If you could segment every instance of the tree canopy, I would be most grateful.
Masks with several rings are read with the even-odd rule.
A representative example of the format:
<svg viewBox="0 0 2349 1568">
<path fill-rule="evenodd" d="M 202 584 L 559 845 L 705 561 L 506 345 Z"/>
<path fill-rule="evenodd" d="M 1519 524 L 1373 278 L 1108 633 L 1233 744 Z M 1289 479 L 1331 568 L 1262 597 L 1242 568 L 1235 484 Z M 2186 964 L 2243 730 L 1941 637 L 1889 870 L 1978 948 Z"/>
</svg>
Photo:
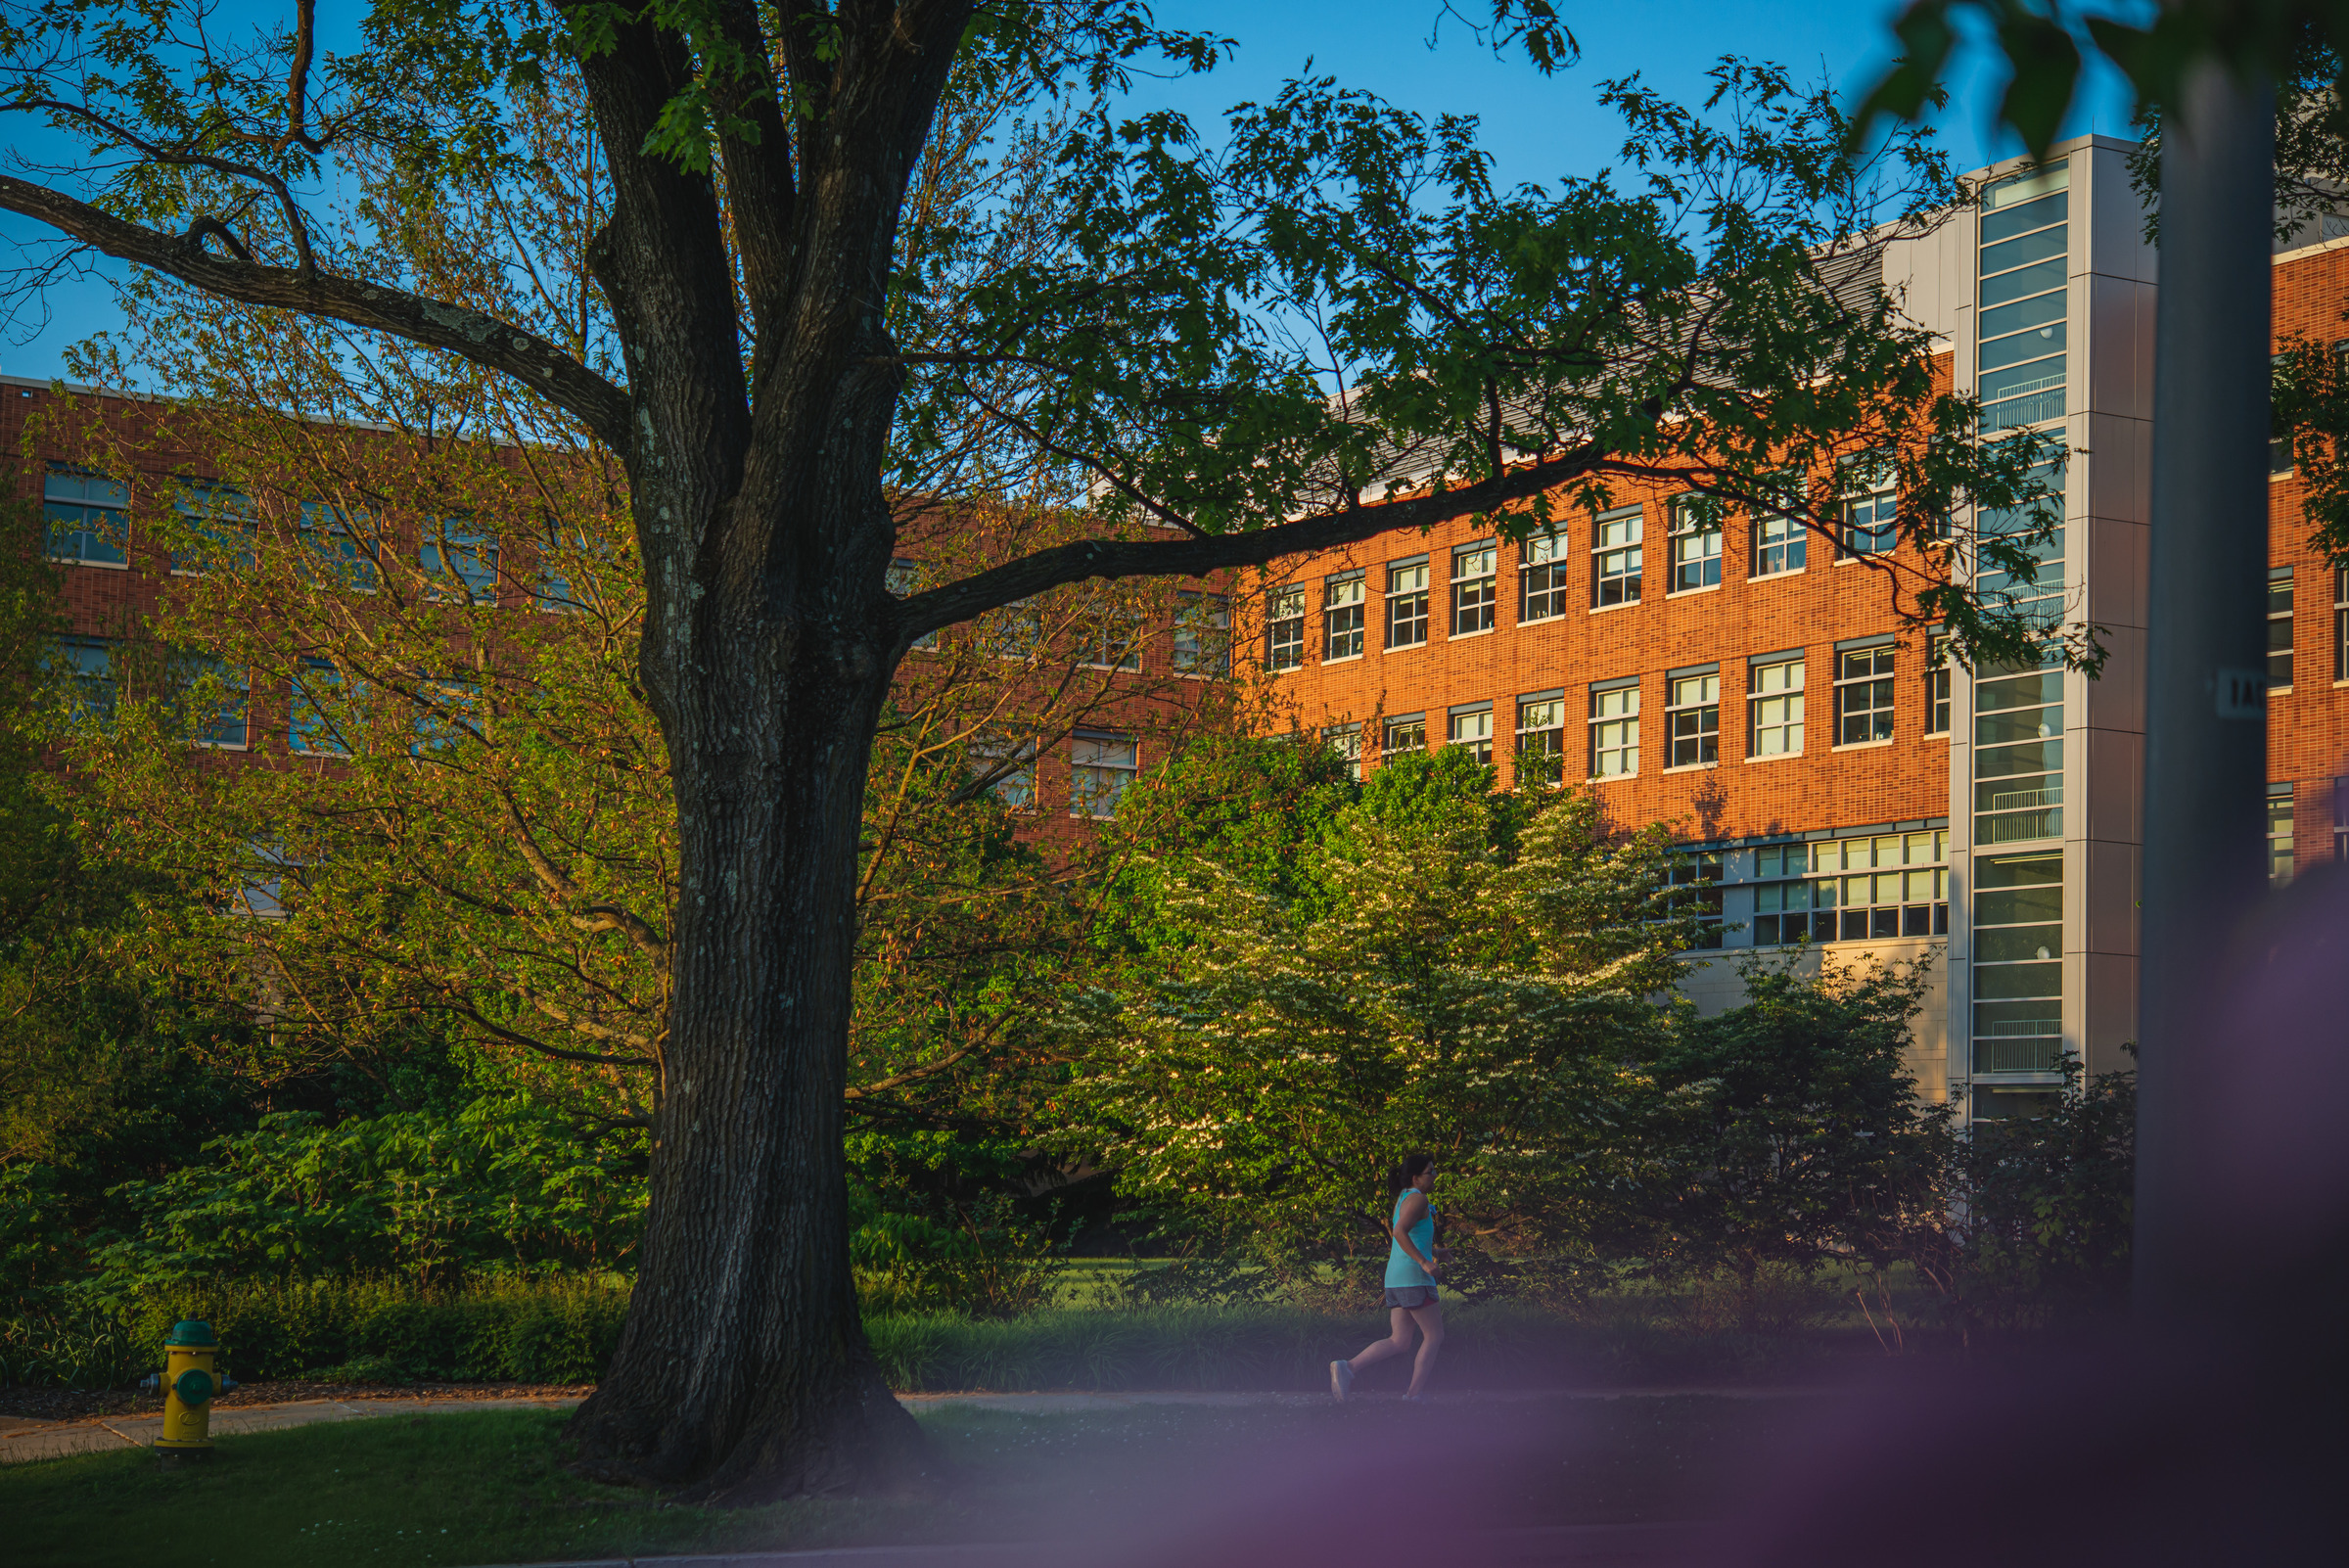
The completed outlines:
<svg viewBox="0 0 2349 1568">
<path fill-rule="evenodd" d="M 1936 376 L 1933 338 L 1883 282 L 1884 249 L 1941 223 L 1962 196 L 1925 133 L 1904 128 L 1862 157 L 1832 93 L 1753 62 L 1723 62 L 1703 105 L 1674 106 L 1635 77 L 1599 89 L 1626 119 L 1626 169 L 1498 189 L 1466 116 L 1424 120 L 1325 80 L 1298 82 L 1211 134 L 1175 115 L 1124 114 L 1114 92 L 1129 69 L 1211 67 L 1220 40 L 1160 29 L 1137 2 L 843 1 L 783 13 L 734 0 L 664 0 L 638 11 L 588 0 L 377 0 L 358 21 L 359 48 L 322 47 L 311 3 L 250 34 L 202 0 L 51 0 L 9 14 L 0 108 L 42 123 L 61 155 L 0 176 L 0 205 L 136 268 L 155 301 L 266 342 L 293 316 L 323 323 L 318 382 L 362 384 L 389 361 L 457 386 L 494 375 L 521 440 L 576 443 L 627 529 L 643 596 L 628 660 L 665 755 L 677 833 L 659 1027 L 665 1033 L 641 1287 L 614 1368 L 575 1427 L 595 1461 L 717 1497 L 821 1490 L 905 1473 L 919 1448 L 855 1328 L 843 1155 L 869 778 L 901 662 L 932 633 L 1085 579 L 1198 576 L 1475 514 L 1518 536 L 1635 484 L 1834 527 L 1849 471 L 1895 472 L 1907 551 L 1871 556 L 1911 620 L 1944 626 L 1959 659 L 2018 657 L 2042 632 L 2028 615 L 1975 595 L 1953 565 L 2031 576 L 2033 533 L 1976 532 L 1969 506 L 2054 524 L 2033 440 L 1979 441 L 1974 404 Z M 1084 506 L 1073 530 L 892 593 L 909 501 L 933 512 L 1037 497 Z M 1008 139 L 990 194 L 922 207 L 927 157 L 961 168 L 955 104 L 1008 97 L 1052 128 Z M 1554 69 L 1573 45 L 1547 4 L 1496 0 L 1486 36 Z M 565 137 L 533 140 L 546 104 L 580 106 Z M 584 257 L 577 285 L 538 274 L 551 247 Z M 570 200 L 545 201 L 547 170 L 574 170 Z"/>
</svg>

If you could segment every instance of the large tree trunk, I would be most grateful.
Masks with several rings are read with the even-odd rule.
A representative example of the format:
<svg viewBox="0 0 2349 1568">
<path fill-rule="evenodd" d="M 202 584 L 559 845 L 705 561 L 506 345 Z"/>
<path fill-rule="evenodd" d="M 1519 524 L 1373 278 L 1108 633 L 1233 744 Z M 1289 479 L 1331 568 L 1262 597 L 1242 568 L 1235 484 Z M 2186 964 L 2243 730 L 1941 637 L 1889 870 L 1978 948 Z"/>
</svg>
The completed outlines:
<svg viewBox="0 0 2349 1568">
<path fill-rule="evenodd" d="M 903 640 L 885 583 L 895 531 L 881 478 L 903 371 L 884 326 L 898 208 L 971 8 L 946 0 L 921 11 L 859 15 L 827 64 L 790 34 L 800 85 L 824 96 L 787 128 L 769 98 L 738 105 L 762 130 L 723 142 L 755 352 L 746 366 L 715 193 L 708 176 L 637 153 L 693 69 L 677 36 L 639 24 L 582 67 L 614 171 L 612 221 L 598 241 L 596 267 L 626 355 L 631 403 L 626 461 L 648 592 L 640 669 L 670 755 L 678 809 L 680 871 L 670 949 L 673 983 L 651 1172 L 650 1216 L 629 1320 L 603 1384 L 571 1424 L 588 1464 L 727 1502 L 897 1486 L 917 1479 L 925 1459 L 920 1432 L 888 1390 L 863 1337 L 850 1267 L 842 1135 L 863 790 L 876 724 Z"/>
<path fill-rule="evenodd" d="M 629 1318 L 607 1379 L 571 1425 L 591 1462 L 658 1484 L 689 1483 L 692 1497 L 737 1501 L 907 1483 L 923 1468 L 920 1434 L 889 1391 L 863 1338 L 848 1254 L 848 1201 L 841 1150 L 860 799 L 883 680 L 844 680 L 804 661 L 780 713 L 705 716 L 708 732 L 676 745 L 681 867 L 667 1079 L 652 1160 L 651 1222 Z"/>
</svg>

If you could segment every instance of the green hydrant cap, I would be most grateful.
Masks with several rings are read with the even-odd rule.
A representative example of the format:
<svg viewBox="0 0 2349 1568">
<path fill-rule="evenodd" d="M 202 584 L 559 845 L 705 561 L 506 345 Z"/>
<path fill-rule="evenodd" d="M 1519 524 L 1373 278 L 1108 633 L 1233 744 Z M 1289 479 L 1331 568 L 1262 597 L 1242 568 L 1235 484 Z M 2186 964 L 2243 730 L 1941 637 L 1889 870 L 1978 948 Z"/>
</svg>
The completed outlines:
<svg viewBox="0 0 2349 1568">
<path fill-rule="evenodd" d="M 212 1329 L 207 1321 L 196 1319 L 184 1319 L 177 1322 L 164 1342 L 166 1346 L 180 1348 L 216 1348 L 216 1340 Z"/>
<path fill-rule="evenodd" d="M 211 1376 L 201 1369 L 191 1369 L 182 1373 L 172 1384 L 172 1392 L 185 1407 L 200 1407 L 207 1403 L 214 1391 Z"/>
</svg>

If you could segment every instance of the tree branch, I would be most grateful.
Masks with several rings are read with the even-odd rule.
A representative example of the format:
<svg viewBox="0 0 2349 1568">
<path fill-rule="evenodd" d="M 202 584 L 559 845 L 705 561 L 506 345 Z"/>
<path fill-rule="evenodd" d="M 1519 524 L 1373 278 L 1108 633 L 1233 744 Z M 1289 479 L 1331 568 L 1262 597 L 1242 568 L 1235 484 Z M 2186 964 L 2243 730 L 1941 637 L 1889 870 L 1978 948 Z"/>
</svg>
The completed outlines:
<svg viewBox="0 0 2349 1568">
<path fill-rule="evenodd" d="M 630 450 L 630 396 L 543 339 L 480 312 L 355 280 L 253 263 L 216 255 L 178 237 L 128 222 L 48 187 L 0 173 L 0 208 L 38 219 L 104 254 L 144 265 L 221 298 L 330 318 L 445 350 L 509 376 L 581 420 L 604 442 L 622 453 Z"/>
<path fill-rule="evenodd" d="M 1397 530 L 1423 528 L 1524 500 L 1594 471 L 1604 461 L 1604 448 L 1589 443 L 1465 486 L 1409 499 L 1343 509 L 1245 531 L 1170 541 L 1088 540 L 1049 548 L 903 600 L 897 607 L 897 643 L 900 650 L 925 633 L 1057 586 L 1093 577 L 1112 578 L 1139 576 L 1202 576 L 1232 567 L 1260 565 L 1282 556 L 1325 550 Z"/>
</svg>

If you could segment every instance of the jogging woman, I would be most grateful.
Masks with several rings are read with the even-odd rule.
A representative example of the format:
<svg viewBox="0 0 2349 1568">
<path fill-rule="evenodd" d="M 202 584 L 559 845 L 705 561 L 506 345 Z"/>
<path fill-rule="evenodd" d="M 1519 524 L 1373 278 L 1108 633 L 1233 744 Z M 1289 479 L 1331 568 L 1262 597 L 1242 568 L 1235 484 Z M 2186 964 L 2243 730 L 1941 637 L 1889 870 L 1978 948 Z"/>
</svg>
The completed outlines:
<svg viewBox="0 0 2349 1568">
<path fill-rule="evenodd" d="M 1450 1251 L 1433 1246 L 1435 1220 L 1430 1198 L 1435 1173 L 1431 1154 L 1416 1152 L 1407 1154 L 1389 1178 L 1395 1201 L 1389 1227 L 1392 1241 L 1385 1276 L 1385 1303 L 1391 1314 L 1391 1336 L 1371 1344 L 1351 1360 L 1334 1360 L 1330 1366 L 1331 1390 L 1338 1402 L 1347 1400 L 1358 1368 L 1394 1357 L 1411 1355 L 1411 1329 L 1415 1323 L 1421 1338 L 1405 1399 L 1421 1400 L 1445 1336 L 1437 1286 L 1442 1258 Z"/>
</svg>

